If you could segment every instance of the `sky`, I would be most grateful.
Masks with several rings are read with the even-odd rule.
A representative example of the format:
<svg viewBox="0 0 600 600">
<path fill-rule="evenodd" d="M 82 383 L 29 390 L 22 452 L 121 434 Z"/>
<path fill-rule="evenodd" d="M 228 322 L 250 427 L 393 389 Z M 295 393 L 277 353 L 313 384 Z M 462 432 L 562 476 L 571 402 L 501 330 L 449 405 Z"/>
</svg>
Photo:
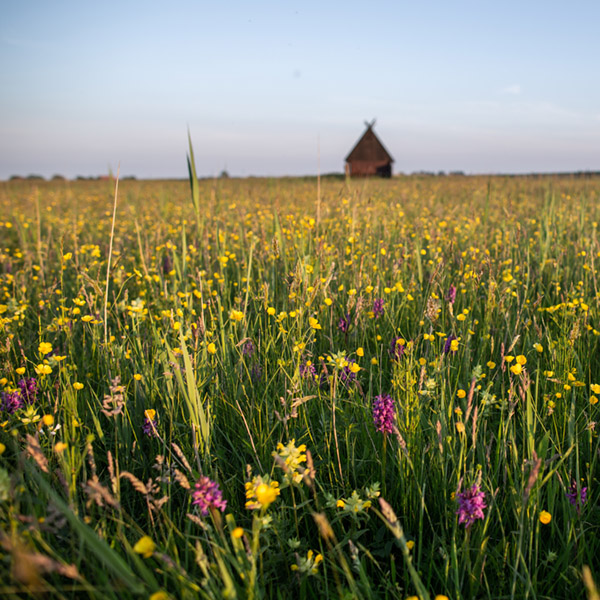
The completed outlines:
<svg viewBox="0 0 600 600">
<path fill-rule="evenodd" d="M 345 157 L 364 131 L 364 121 L 376 119 L 375 132 L 394 158 L 394 173 L 461 170 L 467 173 L 511 173 L 600 170 L 600 35 L 600 4 L 599 0 L 389 1 L 352 2 L 302 1 L 102 1 L 0 0 L 0 180 L 15 175 L 95 176 L 117 171 L 140 178 L 187 177 L 187 135 L 190 131 L 199 176 L 218 176 L 224 169 L 232 176 L 275 176 L 343 172 Z"/>
</svg>

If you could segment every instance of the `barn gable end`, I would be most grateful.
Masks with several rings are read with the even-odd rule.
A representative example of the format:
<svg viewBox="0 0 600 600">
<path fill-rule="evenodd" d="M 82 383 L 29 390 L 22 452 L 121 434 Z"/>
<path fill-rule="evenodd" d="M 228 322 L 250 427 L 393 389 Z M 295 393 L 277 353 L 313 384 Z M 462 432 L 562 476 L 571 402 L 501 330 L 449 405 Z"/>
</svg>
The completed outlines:
<svg viewBox="0 0 600 600">
<path fill-rule="evenodd" d="M 350 152 L 346 158 L 346 173 L 352 177 L 371 176 L 391 177 L 392 171 L 392 163 L 395 161 L 375 134 L 373 128 L 375 121 L 366 124 L 367 128 L 365 132 Z"/>
</svg>

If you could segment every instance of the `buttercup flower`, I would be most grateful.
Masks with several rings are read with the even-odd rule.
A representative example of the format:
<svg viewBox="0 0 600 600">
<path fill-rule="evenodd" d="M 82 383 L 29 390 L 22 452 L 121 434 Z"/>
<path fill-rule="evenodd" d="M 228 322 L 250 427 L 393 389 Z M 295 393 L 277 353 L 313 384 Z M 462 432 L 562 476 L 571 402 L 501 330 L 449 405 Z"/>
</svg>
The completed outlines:
<svg viewBox="0 0 600 600">
<path fill-rule="evenodd" d="M 43 342 L 39 344 L 38 351 L 41 355 L 46 355 L 52 352 L 52 345 L 47 342 Z"/>
<path fill-rule="evenodd" d="M 145 558 L 150 558 L 156 549 L 156 545 L 152 539 L 148 536 L 144 536 L 140 538 L 133 548 L 136 553 L 141 554 Z"/>
</svg>

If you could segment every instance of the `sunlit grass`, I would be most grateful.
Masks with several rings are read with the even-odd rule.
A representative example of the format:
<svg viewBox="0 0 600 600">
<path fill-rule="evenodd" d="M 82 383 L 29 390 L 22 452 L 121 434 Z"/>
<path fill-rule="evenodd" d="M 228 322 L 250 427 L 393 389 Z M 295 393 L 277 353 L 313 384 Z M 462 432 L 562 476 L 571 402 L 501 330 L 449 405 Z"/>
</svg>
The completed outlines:
<svg viewBox="0 0 600 600">
<path fill-rule="evenodd" d="M 322 180 L 319 195 L 314 180 L 194 180 L 190 145 L 191 192 L 188 182 L 120 182 L 114 222 L 115 182 L 0 183 L 0 365 L 0 494 L 2 595 L 46 592 L 57 597 L 246 598 L 436 598 L 566 598 L 592 596 L 600 569 L 598 490 L 599 300 L 595 264 L 600 259 L 598 179 L 541 178 L 413 177 L 387 181 Z"/>
</svg>

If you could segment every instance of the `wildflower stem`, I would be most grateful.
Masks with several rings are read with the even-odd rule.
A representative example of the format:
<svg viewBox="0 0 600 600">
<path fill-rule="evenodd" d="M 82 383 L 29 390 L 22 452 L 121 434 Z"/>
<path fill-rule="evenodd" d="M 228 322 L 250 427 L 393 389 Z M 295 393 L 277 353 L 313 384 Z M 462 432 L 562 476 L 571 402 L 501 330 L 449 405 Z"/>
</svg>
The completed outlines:
<svg viewBox="0 0 600 600">
<path fill-rule="evenodd" d="M 119 162 L 115 184 L 115 188 L 113 210 L 111 230 L 108 259 L 107 263 L 106 282 L 104 298 L 104 341 L 105 345 L 108 345 L 108 325 L 107 318 L 108 296 L 109 285 L 113 245 L 117 206 L 120 164 Z"/>
</svg>

